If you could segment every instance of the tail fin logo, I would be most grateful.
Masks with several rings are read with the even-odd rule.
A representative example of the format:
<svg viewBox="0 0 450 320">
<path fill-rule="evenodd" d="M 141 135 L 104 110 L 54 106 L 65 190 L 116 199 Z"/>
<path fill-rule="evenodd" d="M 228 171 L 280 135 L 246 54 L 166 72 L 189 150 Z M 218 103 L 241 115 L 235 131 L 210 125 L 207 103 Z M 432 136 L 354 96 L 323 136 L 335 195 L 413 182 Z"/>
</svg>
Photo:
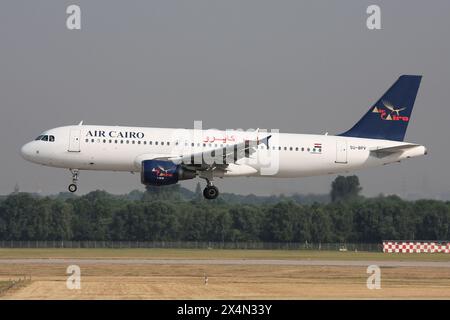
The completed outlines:
<svg viewBox="0 0 450 320">
<path fill-rule="evenodd" d="M 380 115 L 380 119 L 390 121 L 402 121 L 407 122 L 409 121 L 409 117 L 405 116 L 401 116 L 400 112 L 406 109 L 405 107 L 401 108 L 396 108 L 393 104 L 386 100 L 382 100 L 383 107 L 379 107 L 375 106 L 372 111 L 374 113 L 379 113 Z"/>
</svg>

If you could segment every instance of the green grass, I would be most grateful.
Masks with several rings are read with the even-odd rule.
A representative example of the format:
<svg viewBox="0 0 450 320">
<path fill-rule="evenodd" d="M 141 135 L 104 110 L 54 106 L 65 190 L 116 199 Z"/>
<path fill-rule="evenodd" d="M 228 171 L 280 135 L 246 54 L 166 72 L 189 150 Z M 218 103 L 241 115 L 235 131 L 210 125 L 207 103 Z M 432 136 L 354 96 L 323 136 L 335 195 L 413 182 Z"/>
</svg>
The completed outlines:
<svg viewBox="0 0 450 320">
<path fill-rule="evenodd" d="M 123 259 L 129 258 L 148 259 L 300 259 L 347 260 L 372 260 L 395 261 L 450 261 L 450 254 L 386 254 L 379 252 L 350 252 L 328 251 L 292 250 L 232 250 L 210 249 L 0 249 L 0 259 L 47 258 L 70 258 Z"/>
</svg>

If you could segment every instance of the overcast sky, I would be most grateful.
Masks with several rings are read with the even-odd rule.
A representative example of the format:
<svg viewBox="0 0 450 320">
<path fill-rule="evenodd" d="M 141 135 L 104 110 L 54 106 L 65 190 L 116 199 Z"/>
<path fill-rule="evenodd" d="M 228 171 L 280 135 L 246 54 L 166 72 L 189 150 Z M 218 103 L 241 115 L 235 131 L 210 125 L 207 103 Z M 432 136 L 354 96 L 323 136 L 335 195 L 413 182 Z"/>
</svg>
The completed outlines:
<svg viewBox="0 0 450 320">
<path fill-rule="evenodd" d="M 239 0 L 61 1 L 1 0 L 0 5 L 0 194 L 10 193 L 17 182 L 22 191 L 53 193 L 66 190 L 71 178 L 67 170 L 42 167 L 20 158 L 19 147 L 46 129 L 78 123 L 82 119 L 88 124 L 173 127 L 193 128 L 193 120 L 203 120 L 203 128 L 275 128 L 283 132 L 310 133 L 340 133 L 351 127 L 401 74 L 420 74 L 424 75 L 405 140 L 426 145 L 430 155 L 388 166 L 358 172 L 366 196 L 381 193 L 413 194 L 436 197 L 450 192 L 449 148 L 450 96 L 450 1 L 361 1 Z M 328 192 L 333 176 L 299 179 L 247 178 L 230 178 L 215 182 L 223 192 L 266 194 Z M 80 194 L 101 188 L 114 193 L 124 193 L 137 188 L 143 189 L 138 176 L 127 173 L 80 172 Z M 70 31 L 66 28 L 66 7 L 71 4 L 81 5 L 82 30 Z M 382 30 L 368 30 L 366 9 L 369 4 L 380 4 Z M 188 181 L 181 184 L 191 188 L 196 182 Z"/>
</svg>

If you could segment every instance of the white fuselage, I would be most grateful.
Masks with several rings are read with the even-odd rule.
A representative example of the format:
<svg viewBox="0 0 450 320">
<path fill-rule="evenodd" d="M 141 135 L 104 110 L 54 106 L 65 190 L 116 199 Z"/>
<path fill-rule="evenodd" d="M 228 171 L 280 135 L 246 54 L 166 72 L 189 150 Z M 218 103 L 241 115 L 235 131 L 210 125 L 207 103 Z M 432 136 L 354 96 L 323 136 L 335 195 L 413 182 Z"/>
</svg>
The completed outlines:
<svg viewBox="0 0 450 320">
<path fill-rule="evenodd" d="M 54 128 L 42 134 L 54 136 L 54 141 L 46 141 L 38 140 L 30 142 L 23 146 L 21 152 L 25 159 L 46 166 L 84 170 L 96 170 L 140 172 L 142 160 L 186 155 L 215 149 L 242 142 L 247 139 L 264 135 L 260 132 L 245 132 L 210 130 L 199 131 L 184 129 L 102 126 L 79 125 Z M 257 147 L 257 151 L 248 158 L 241 159 L 228 165 L 227 170 L 215 171 L 214 176 L 224 177 L 229 176 L 257 176 L 290 178 L 331 174 L 378 166 L 426 154 L 425 146 L 418 145 L 383 157 L 374 156 L 373 150 L 384 148 L 407 145 L 405 142 L 326 135 L 295 134 L 285 133 L 270 133 L 269 147 L 261 144 Z"/>
</svg>

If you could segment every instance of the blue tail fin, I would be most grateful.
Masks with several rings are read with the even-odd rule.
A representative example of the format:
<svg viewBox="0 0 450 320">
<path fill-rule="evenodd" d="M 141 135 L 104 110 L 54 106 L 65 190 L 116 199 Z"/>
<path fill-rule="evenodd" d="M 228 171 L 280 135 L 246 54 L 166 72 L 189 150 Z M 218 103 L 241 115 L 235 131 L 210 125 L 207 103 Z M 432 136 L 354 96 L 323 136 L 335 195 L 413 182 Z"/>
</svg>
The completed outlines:
<svg viewBox="0 0 450 320">
<path fill-rule="evenodd" d="M 402 75 L 354 126 L 346 132 L 340 135 L 343 136 L 403 141 L 411 115 L 414 104 L 421 80 L 421 76 L 415 75 Z"/>
</svg>

